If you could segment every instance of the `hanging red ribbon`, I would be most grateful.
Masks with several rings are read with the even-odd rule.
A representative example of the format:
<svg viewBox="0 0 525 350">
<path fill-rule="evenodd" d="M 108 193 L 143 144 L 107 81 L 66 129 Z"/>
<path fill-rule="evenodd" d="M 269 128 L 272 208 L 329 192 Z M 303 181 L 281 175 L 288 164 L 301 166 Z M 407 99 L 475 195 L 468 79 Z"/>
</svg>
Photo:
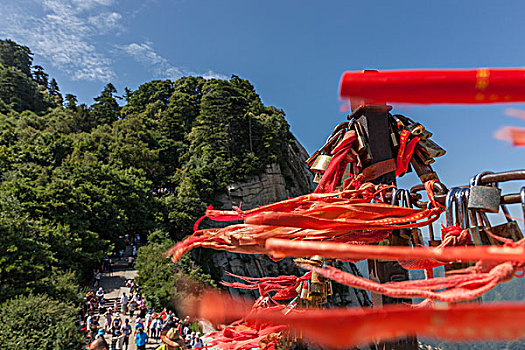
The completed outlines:
<svg viewBox="0 0 525 350">
<path fill-rule="evenodd" d="M 222 281 L 221 284 L 227 287 L 252 290 L 258 289 L 260 296 L 265 296 L 270 292 L 276 292 L 271 298 L 277 300 L 295 298 L 298 294 L 296 289 L 302 281 L 309 280 L 311 276 L 310 271 L 303 276 L 299 277 L 292 275 L 286 276 L 255 278 L 235 275 L 230 273 L 226 273 L 230 276 L 243 280 L 247 284 L 236 282 L 228 282 Z"/>
<path fill-rule="evenodd" d="M 418 137 L 414 137 L 407 143 L 408 139 L 411 134 L 408 130 L 401 130 L 400 141 L 398 153 L 396 160 L 396 170 L 395 175 L 398 176 L 405 172 L 407 170 L 415 148 L 420 138 Z"/>
<path fill-rule="evenodd" d="M 345 170 L 348 163 L 352 161 L 358 161 L 351 153 L 351 148 L 357 137 L 355 131 L 349 130 L 344 136 L 340 143 L 336 146 L 332 152 L 333 157 L 323 175 L 319 184 L 314 192 L 317 193 L 321 193 L 332 192 L 336 190 L 336 187 L 340 185 Z"/>
</svg>

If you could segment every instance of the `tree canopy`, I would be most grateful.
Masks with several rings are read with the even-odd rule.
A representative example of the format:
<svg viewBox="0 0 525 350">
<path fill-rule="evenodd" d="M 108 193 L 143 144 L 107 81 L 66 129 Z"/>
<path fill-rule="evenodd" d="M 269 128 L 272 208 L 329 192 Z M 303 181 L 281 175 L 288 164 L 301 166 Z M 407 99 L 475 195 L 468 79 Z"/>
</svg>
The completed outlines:
<svg viewBox="0 0 525 350">
<path fill-rule="evenodd" d="M 226 191 L 227 184 L 261 173 L 267 164 L 283 162 L 286 145 L 293 139 L 282 110 L 264 105 L 250 82 L 236 76 L 223 80 L 189 76 L 176 80 L 156 80 L 144 83 L 135 90 L 125 89 L 125 99 L 120 102 L 114 85 L 107 83 L 91 105 L 80 103 L 75 95 L 69 93 L 62 97 L 57 81 L 39 65 L 34 65 L 31 50 L 10 40 L 0 40 L 0 249 L 3 253 L 0 259 L 0 317 L 14 317 L 43 300 L 53 300 L 49 307 L 41 311 L 58 322 L 63 319 L 55 314 L 56 305 L 70 305 L 74 309 L 78 302 L 77 290 L 88 282 L 102 258 L 121 247 L 125 235 L 136 234 L 153 239 L 152 244 L 139 250 L 138 266 L 147 297 L 152 306 L 165 306 L 169 298 L 181 291 L 180 282 L 186 278 L 212 283 L 209 277 L 200 270 L 198 263 L 187 258 L 176 266 L 163 258 L 162 251 L 177 240 L 191 233 L 194 222 L 209 204 L 215 204 L 217 195 Z M 19 332 L 13 324 L 1 321 L 0 338 L 9 332 Z"/>
</svg>

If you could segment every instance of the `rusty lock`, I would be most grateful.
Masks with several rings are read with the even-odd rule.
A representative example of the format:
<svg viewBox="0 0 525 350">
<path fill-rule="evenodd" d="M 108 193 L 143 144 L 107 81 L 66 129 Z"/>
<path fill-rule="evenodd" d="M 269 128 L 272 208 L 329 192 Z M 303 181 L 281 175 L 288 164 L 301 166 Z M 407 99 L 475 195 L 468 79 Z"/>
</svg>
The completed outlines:
<svg viewBox="0 0 525 350">
<path fill-rule="evenodd" d="M 426 139 L 420 139 L 418 143 L 421 146 L 422 152 L 432 158 L 435 158 L 443 156 L 446 154 L 446 150 L 441 147 L 436 143 L 427 137 Z"/>
<path fill-rule="evenodd" d="M 497 213 L 499 210 L 501 195 L 501 190 L 497 186 L 497 184 L 490 186 L 485 185 L 485 186 L 480 185 L 481 180 L 482 176 L 487 174 L 491 174 L 493 172 L 483 172 L 478 174 L 473 178 L 471 180 L 470 187 L 471 189 L 469 198 L 468 207 L 470 209 L 484 212 Z"/>
<path fill-rule="evenodd" d="M 507 222 L 499 225 L 493 226 L 491 230 L 494 235 L 499 236 L 510 239 L 516 242 L 522 239 L 523 235 L 521 231 L 517 222 L 512 220 L 509 212 L 505 205 L 501 205 L 502 212 L 505 217 Z M 501 245 L 501 242 L 491 237 L 491 240 L 494 245 Z"/>
</svg>

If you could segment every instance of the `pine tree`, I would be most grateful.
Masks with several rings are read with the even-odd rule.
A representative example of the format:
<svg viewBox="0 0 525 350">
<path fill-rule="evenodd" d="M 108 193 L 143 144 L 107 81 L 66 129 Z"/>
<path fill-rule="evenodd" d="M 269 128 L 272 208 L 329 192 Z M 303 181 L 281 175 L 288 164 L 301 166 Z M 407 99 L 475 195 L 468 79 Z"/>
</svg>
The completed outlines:
<svg viewBox="0 0 525 350">
<path fill-rule="evenodd" d="M 36 83 L 40 86 L 42 86 L 47 89 L 49 84 L 49 75 L 45 72 L 43 67 L 39 65 L 35 65 L 34 67 L 33 65 L 33 78 Z"/>
<path fill-rule="evenodd" d="M 106 124 L 110 124 L 119 119 L 120 107 L 118 104 L 114 95 L 117 91 L 113 84 L 108 83 L 105 87 L 100 96 L 93 98 L 96 102 L 91 106 L 97 125 Z"/>
<path fill-rule="evenodd" d="M 13 67 L 19 70 L 27 76 L 31 77 L 32 52 L 28 47 L 20 45 L 8 39 L 9 40 L 0 40 L 0 64 L 6 67 Z"/>
</svg>

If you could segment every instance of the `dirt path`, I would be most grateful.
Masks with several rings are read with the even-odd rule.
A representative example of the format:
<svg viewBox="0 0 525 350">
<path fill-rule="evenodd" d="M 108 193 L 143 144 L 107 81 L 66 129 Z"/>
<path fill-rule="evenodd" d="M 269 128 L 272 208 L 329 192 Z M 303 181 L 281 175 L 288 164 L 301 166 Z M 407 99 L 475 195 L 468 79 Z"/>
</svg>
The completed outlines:
<svg viewBox="0 0 525 350">
<path fill-rule="evenodd" d="M 106 304 L 112 308 L 116 300 L 118 304 L 118 310 L 120 313 L 120 297 L 125 293 L 129 298 L 129 288 L 125 286 L 127 279 L 134 279 L 138 274 L 137 270 L 127 267 L 127 258 L 131 253 L 131 247 L 128 247 L 123 257 L 115 261 L 113 272 L 106 272 L 102 274 L 100 283 L 105 292 Z M 129 314 L 120 315 L 123 322 L 126 318 L 130 319 L 130 324 L 134 330 L 138 314 L 136 311 L 134 317 L 130 318 Z M 147 349 L 155 349 L 163 343 L 151 339 L 150 342 L 147 346 Z M 130 343 L 129 350 L 136 350 L 136 347 L 134 343 L 134 337 L 130 335 Z M 110 345 L 111 338 L 107 335 L 106 339 Z"/>
</svg>

